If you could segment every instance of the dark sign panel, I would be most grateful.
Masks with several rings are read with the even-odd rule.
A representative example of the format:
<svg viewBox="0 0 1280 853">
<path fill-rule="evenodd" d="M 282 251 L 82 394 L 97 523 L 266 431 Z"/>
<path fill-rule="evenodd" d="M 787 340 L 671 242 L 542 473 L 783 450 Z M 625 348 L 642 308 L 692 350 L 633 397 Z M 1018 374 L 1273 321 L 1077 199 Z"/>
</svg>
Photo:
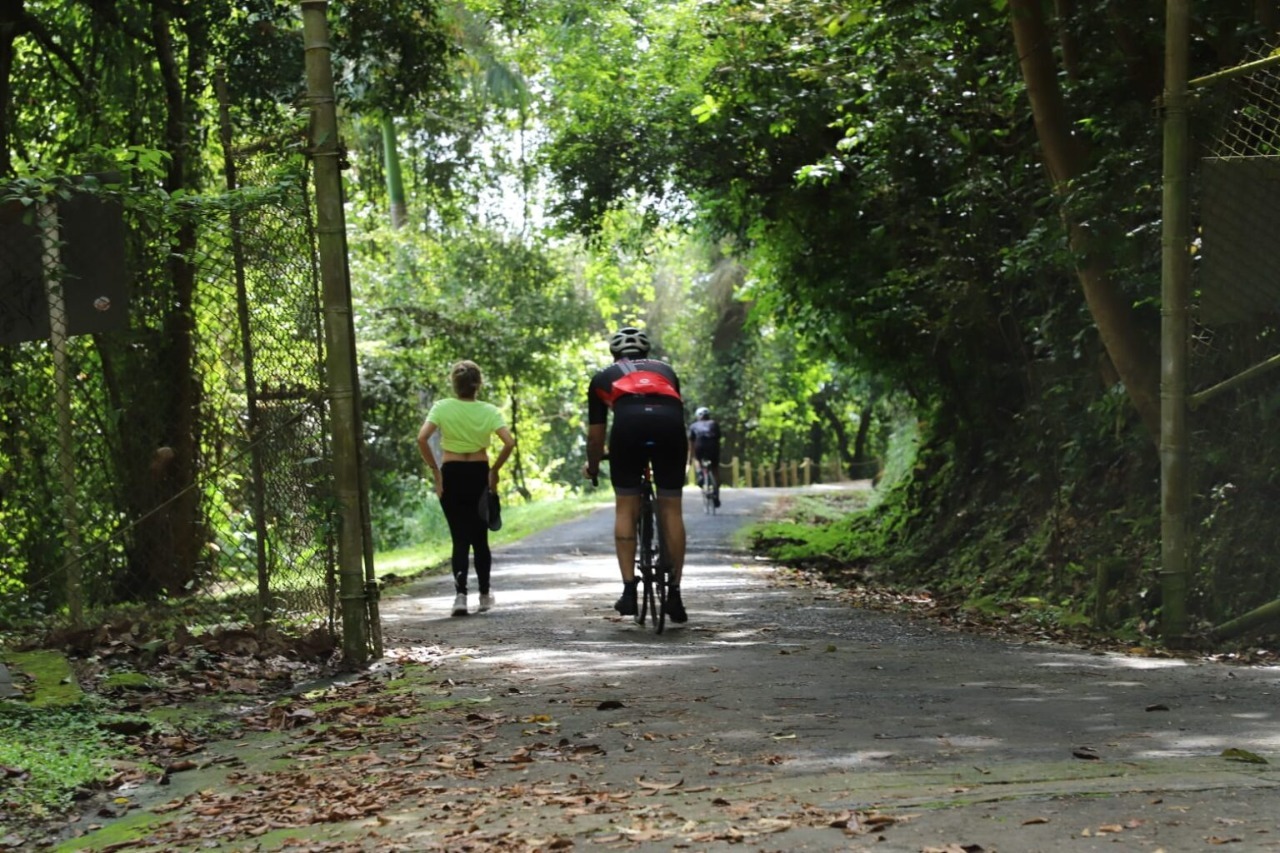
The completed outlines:
<svg viewBox="0 0 1280 853">
<path fill-rule="evenodd" d="M 125 232 L 120 202 L 89 193 L 77 193 L 57 203 L 60 263 L 64 271 L 62 282 L 69 334 L 73 336 L 121 329 L 127 322 L 128 284 L 125 260 Z M 43 237 L 31 209 L 16 203 L 0 205 L 0 345 L 47 338 L 50 334 L 49 309 L 45 285 Z"/>
</svg>

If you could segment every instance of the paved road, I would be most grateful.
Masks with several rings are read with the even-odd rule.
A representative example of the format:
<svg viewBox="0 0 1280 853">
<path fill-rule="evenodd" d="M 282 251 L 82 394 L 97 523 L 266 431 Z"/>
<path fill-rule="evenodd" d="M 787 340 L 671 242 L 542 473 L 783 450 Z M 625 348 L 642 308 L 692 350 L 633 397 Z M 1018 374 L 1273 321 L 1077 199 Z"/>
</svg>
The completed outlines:
<svg viewBox="0 0 1280 853">
<path fill-rule="evenodd" d="M 1280 849 L 1280 671 L 1011 643 L 854 608 L 839 592 L 796 583 L 735 549 L 733 535 L 776 492 L 726 492 L 723 513 L 707 518 L 696 501 L 685 501 L 690 550 L 683 589 L 691 621 L 660 636 L 617 617 L 610 608 L 619 590 L 608 511 L 540 535 L 500 552 L 493 586 L 500 606 L 490 613 L 453 620 L 448 580 L 436 578 L 384 603 L 388 643 L 470 649 L 460 667 L 458 693 L 493 700 L 515 719 L 547 716 L 572 746 L 598 748 L 587 775 L 596 789 L 650 793 L 648 811 L 604 816 L 541 814 L 547 832 L 568 839 L 710 850 L 741 845 L 773 850 L 1198 850 L 1229 843 L 1235 849 Z M 490 831 L 528 818 L 522 807 L 507 811 L 495 805 L 488 813 Z M 527 730 L 489 745 L 489 755 L 504 755 L 530 740 Z M 1232 748 L 1274 763 L 1259 764 L 1223 757 Z"/>
<path fill-rule="evenodd" d="M 740 551 L 733 535 L 780 493 L 727 491 L 722 515 L 705 517 L 698 502 L 688 500 L 689 556 L 684 586 L 690 621 L 658 636 L 611 611 L 620 586 L 612 553 L 611 515 L 607 510 L 499 550 L 495 571 L 496 610 L 451 619 L 451 579 L 441 576 L 391 591 L 383 600 L 387 659 L 351 682 L 274 707 L 259 730 L 236 742 L 209 746 L 197 769 L 173 775 L 165 789 L 133 792 L 130 812 L 103 830 L 76 824 L 80 850 L 505 851 L 604 850 L 649 851 L 1121 851 L 1280 850 L 1280 671 L 1011 643 L 857 608 L 841 592 L 797 581 Z M 1232 748 L 1272 763 L 1247 763 L 1222 756 Z M 129 821 L 146 843 L 120 842 Z"/>
</svg>

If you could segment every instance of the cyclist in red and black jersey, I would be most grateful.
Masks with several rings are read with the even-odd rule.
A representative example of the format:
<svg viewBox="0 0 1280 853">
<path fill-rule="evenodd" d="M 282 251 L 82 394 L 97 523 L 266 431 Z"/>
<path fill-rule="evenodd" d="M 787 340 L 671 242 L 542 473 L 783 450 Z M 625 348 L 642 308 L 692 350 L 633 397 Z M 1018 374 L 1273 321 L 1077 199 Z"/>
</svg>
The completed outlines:
<svg viewBox="0 0 1280 853">
<path fill-rule="evenodd" d="M 613 412 L 612 428 L 607 432 L 611 483 L 615 492 L 615 548 L 624 585 L 623 595 L 613 606 L 624 616 L 638 613 L 637 582 L 635 575 L 636 533 L 640 504 L 641 474 L 646 463 L 651 464 L 657 499 L 657 515 L 672 575 L 666 605 L 667 616 L 677 624 L 688 620 L 679 589 L 685 553 L 685 530 L 682 515 L 682 497 L 688 453 L 678 375 L 667 363 L 647 358 L 651 346 L 646 333 L 636 328 L 627 326 L 610 337 L 610 350 L 616 361 L 593 376 L 588 387 L 588 421 L 586 477 L 596 479 L 605 450 L 608 413 Z"/>
</svg>

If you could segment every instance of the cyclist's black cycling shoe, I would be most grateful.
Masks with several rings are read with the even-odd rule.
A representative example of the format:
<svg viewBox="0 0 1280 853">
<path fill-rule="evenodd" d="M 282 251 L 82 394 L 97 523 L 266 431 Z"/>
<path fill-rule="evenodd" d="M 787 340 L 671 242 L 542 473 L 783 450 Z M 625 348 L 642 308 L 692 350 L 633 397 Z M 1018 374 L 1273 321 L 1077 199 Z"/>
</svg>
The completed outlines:
<svg viewBox="0 0 1280 853">
<path fill-rule="evenodd" d="M 664 609 L 667 616 L 673 623 L 683 623 L 687 622 L 688 617 L 682 601 L 679 588 L 675 587 L 669 587 Z"/>
<path fill-rule="evenodd" d="M 622 595 L 614 605 L 614 609 L 624 616 L 634 616 L 638 614 L 638 608 L 637 587 L 636 583 L 624 584 L 624 590 Z"/>
</svg>

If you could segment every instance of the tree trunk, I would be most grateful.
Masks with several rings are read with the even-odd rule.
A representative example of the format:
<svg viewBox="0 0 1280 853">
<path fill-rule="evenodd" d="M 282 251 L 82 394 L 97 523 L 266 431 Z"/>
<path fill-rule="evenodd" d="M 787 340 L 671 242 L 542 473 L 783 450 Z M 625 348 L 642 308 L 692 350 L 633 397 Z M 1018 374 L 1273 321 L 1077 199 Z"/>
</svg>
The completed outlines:
<svg viewBox="0 0 1280 853">
<path fill-rule="evenodd" d="M 1138 329 L 1134 309 L 1111 277 L 1087 225 L 1073 218 L 1070 212 L 1062 210 L 1070 247 L 1076 258 L 1076 271 L 1089 309 L 1107 353 L 1120 376 L 1130 400 L 1150 435 L 1158 441 L 1160 426 L 1159 367 L 1158 354 Z M 1090 153 L 1084 142 L 1072 132 L 1070 116 L 1060 88 L 1052 50 L 1054 43 L 1039 0 L 1009 0 L 1014 39 L 1045 164 L 1054 192 L 1066 196 L 1072 181 L 1084 174 Z"/>
<path fill-rule="evenodd" d="M 854 456 L 851 449 L 847 432 L 843 421 L 832 408 L 824 390 L 810 398 L 810 403 L 816 412 L 827 421 L 836 437 L 836 449 L 842 463 L 842 468 L 849 476 L 853 476 Z"/>
<path fill-rule="evenodd" d="M 12 71 L 17 39 L 25 30 L 25 14 L 23 0 L 0 0 L 0 177 L 9 177 L 11 170 L 11 158 L 9 109 L 12 98 Z"/>
<path fill-rule="evenodd" d="M 1254 0 L 1255 16 L 1257 21 L 1265 32 L 1273 36 L 1280 25 L 1280 18 L 1275 0 Z"/>
<path fill-rule="evenodd" d="M 159 510 L 148 524 L 146 545 L 153 591 L 180 594 L 191 590 L 204 537 L 200 495 L 196 480 L 199 465 L 201 386 L 195 363 L 195 311 L 197 274 L 189 259 L 195 256 L 197 230 L 190 221 L 180 224 L 169 266 L 172 291 L 164 326 L 164 340 L 155 365 L 168 394 L 159 404 L 165 409 L 163 444 L 145 459 Z M 153 12 L 151 31 L 165 88 L 166 108 L 165 147 L 172 154 L 165 186 L 170 193 L 194 188 L 191 132 L 187 93 L 190 82 L 182 72 L 172 36 L 170 15 L 158 9 Z M 157 401 L 134 400 L 134 405 L 155 406 Z"/>
<path fill-rule="evenodd" d="M 877 398 L 873 395 L 868 400 L 859 415 L 859 422 L 854 441 L 853 456 L 850 465 L 851 476 L 855 479 L 871 479 L 877 474 L 875 461 L 868 455 L 868 447 L 870 431 L 873 420 Z"/>
<path fill-rule="evenodd" d="M 736 405 L 745 397 L 741 385 L 743 372 L 741 366 L 746 325 L 750 306 L 738 298 L 739 289 L 745 278 L 745 268 L 735 259 L 720 257 L 713 270 L 710 292 L 711 305 L 716 317 L 711 333 L 711 355 L 716 375 L 724 379 L 710 407 L 721 412 L 715 416 L 722 429 L 722 460 L 745 453 L 743 424 Z"/>
</svg>

